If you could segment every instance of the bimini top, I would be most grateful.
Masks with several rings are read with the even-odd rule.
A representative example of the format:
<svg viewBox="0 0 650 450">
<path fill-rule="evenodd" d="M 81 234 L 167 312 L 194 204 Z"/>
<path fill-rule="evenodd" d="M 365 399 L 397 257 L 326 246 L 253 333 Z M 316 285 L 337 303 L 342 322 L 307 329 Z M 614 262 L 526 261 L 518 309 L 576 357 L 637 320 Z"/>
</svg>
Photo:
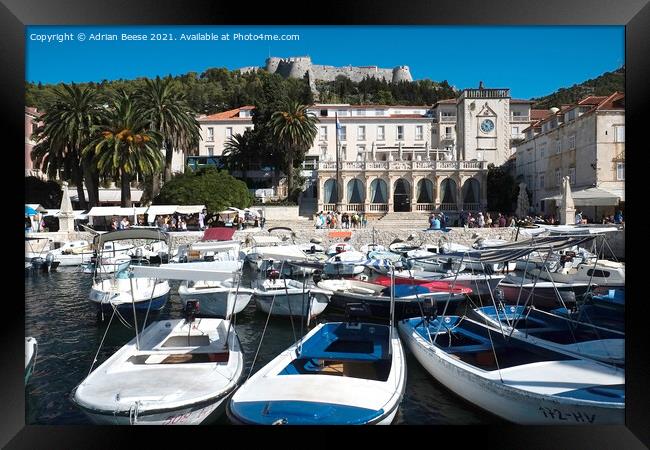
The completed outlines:
<svg viewBox="0 0 650 450">
<path fill-rule="evenodd" d="M 464 251 L 446 252 L 439 255 L 442 257 L 462 258 L 468 260 L 489 263 L 496 263 L 516 260 L 529 254 L 535 251 L 556 251 L 575 246 L 594 239 L 597 235 L 588 235 L 586 236 L 550 236 L 537 239 L 518 242 L 513 242 L 493 247 L 489 247 L 481 249 Z M 428 257 L 417 257 L 409 259 L 424 259 Z"/>
<path fill-rule="evenodd" d="M 96 246 L 101 247 L 104 243 L 117 240 L 138 239 L 146 239 L 163 241 L 168 242 L 169 236 L 168 234 L 157 229 L 151 228 L 142 228 L 138 229 L 130 229 L 108 232 L 100 235 L 94 236 L 93 243 Z"/>
</svg>

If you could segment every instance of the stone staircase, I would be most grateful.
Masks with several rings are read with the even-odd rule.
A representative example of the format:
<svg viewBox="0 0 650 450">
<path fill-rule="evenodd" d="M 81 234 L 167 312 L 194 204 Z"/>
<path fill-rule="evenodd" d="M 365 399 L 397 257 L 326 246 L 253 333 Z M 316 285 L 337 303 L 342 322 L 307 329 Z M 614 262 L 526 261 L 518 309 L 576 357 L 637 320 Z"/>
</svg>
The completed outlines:
<svg viewBox="0 0 650 450">
<path fill-rule="evenodd" d="M 392 212 L 386 214 L 377 220 L 372 222 L 376 229 L 397 230 L 401 229 L 404 230 L 420 230 L 428 227 L 428 222 L 429 212 Z"/>
</svg>

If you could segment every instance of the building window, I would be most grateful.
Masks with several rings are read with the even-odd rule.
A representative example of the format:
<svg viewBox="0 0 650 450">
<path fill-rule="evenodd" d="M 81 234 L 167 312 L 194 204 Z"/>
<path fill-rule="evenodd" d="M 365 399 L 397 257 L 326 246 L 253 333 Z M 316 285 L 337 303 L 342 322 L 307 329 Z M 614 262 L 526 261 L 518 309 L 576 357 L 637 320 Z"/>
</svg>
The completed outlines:
<svg viewBox="0 0 650 450">
<path fill-rule="evenodd" d="M 423 140 L 423 127 L 422 125 L 418 125 L 417 127 L 416 125 L 415 139 L 418 140 Z"/>
<path fill-rule="evenodd" d="M 620 162 L 616 164 L 617 177 L 617 181 L 624 181 L 625 179 L 625 163 L 621 162 Z"/>
<path fill-rule="evenodd" d="M 377 140 L 381 141 L 385 140 L 385 130 L 384 126 L 378 126 L 377 129 Z"/>
<path fill-rule="evenodd" d="M 233 132 L 233 128 L 231 127 L 227 127 L 225 131 L 226 140 L 232 137 Z"/>
<path fill-rule="evenodd" d="M 209 156 L 214 156 L 214 147 L 212 146 L 208 146 L 210 147 L 206 147 L 208 155 Z"/>
<path fill-rule="evenodd" d="M 348 160 L 347 159 L 347 147 L 346 145 L 342 145 L 341 148 L 341 159 L 344 161 Z"/>
<path fill-rule="evenodd" d="M 341 126 L 339 132 L 339 139 L 342 141 L 346 141 L 347 134 L 346 130 L 346 126 Z"/>
<path fill-rule="evenodd" d="M 512 127 L 512 134 L 516 136 L 517 135 L 520 133 L 519 128 L 520 127 Z"/>
<path fill-rule="evenodd" d="M 324 117 L 327 117 L 328 115 L 328 111 L 327 109 L 324 109 L 320 110 L 320 115 Z"/>
<path fill-rule="evenodd" d="M 539 189 L 544 189 L 544 178 L 545 178 L 544 174 L 540 174 L 539 177 Z"/>
<path fill-rule="evenodd" d="M 248 110 L 240 110 L 239 115 L 239 117 L 250 117 L 250 111 Z"/>
<path fill-rule="evenodd" d="M 623 126 L 615 126 L 615 142 L 619 143 L 620 142 L 625 142 L 625 127 Z"/>
<path fill-rule="evenodd" d="M 321 152 L 320 159 L 323 160 L 327 160 L 327 147 L 326 145 L 322 145 L 320 148 Z"/>
<path fill-rule="evenodd" d="M 555 169 L 555 181 L 556 187 L 559 187 L 561 184 L 561 172 L 559 168 Z"/>
<path fill-rule="evenodd" d="M 544 158 L 545 156 L 546 143 L 544 143 L 540 145 L 540 158 Z"/>
<path fill-rule="evenodd" d="M 403 140 L 404 138 L 404 127 L 402 126 L 397 126 L 397 140 Z"/>
<path fill-rule="evenodd" d="M 357 131 L 357 139 L 362 141 L 365 140 L 365 126 L 358 126 Z"/>
<path fill-rule="evenodd" d="M 437 135 L 437 128 L 432 128 L 432 135 Z"/>
<path fill-rule="evenodd" d="M 575 149 L 576 138 L 575 135 L 571 135 L 568 139 L 568 149 Z"/>
<path fill-rule="evenodd" d="M 322 141 L 326 141 L 327 139 L 327 127 L 325 126 L 321 126 L 320 129 L 320 140 Z"/>
<path fill-rule="evenodd" d="M 556 142 L 556 154 L 560 154 L 561 152 L 561 141 L 558 139 Z"/>
<path fill-rule="evenodd" d="M 209 142 L 213 142 L 214 140 L 214 128 L 212 127 L 208 127 L 207 130 L 207 141 Z"/>
<path fill-rule="evenodd" d="M 348 111 L 346 110 L 339 110 L 337 113 L 337 115 L 343 117 L 348 115 Z"/>
<path fill-rule="evenodd" d="M 358 145 L 357 148 L 357 156 L 356 160 L 359 161 L 364 161 L 365 157 L 365 152 L 366 146 L 364 145 Z"/>
<path fill-rule="evenodd" d="M 375 115 L 378 116 L 382 116 L 384 115 L 383 110 L 378 109 L 378 110 L 375 111 Z"/>
<path fill-rule="evenodd" d="M 365 116 L 366 114 L 366 110 L 364 109 L 359 109 L 355 112 L 357 112 L 356 116 Z"/>
<path fill-rule="evenodd" d="M 575 167 L 572 167 L 568 169 L 568 174 L 570 182 L 570 185 L 575 185 L 576 181 L 576 178 Z"/>
</svg>

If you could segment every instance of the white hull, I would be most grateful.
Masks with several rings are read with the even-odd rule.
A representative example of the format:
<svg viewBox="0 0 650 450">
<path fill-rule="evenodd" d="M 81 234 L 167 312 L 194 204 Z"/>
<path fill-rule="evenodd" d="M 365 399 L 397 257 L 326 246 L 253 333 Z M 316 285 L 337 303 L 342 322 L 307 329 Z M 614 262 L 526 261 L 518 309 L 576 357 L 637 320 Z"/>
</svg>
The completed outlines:
<svg viewBox="0 0 650 450">
<path fill-rule="evenodd" d="M 625 273 L 624 268 L 616 267 L 614 263 L 605 265 L 597 264 L 594 271 L 594 265 L 586 263 L 575 269 L 564 270 L 560 269 L 556 272 L 550 272 L 550 277 L 546 270 L 540 271 L 537 269 L 531 271 L 531 276 L 537 276 L 539 273 L 539 277 L 546 280 L 563 283 L 589 283 L 601 286 L 607 286 L 616 287 L 625 285 Z M 607 274 L 607 276 L 597 276 L 601 274 Z"/>
<path fill-rule="evenodd" d="M 229 397 L 221 397 L 214 402 L 204 406 L 189 407 L 165 411 L 158 413 L 139 415 L 114 415 L 102 414 L 89 411 L 84 411 L 87 417 L 96 425 L 199 425 L 203 423 L 210 422 L 212 418 L 216 418 L 220 413 L 224 411 L 226 402 Z"/>
<path fill-rule="evenodd" d="M 154 279 L 138 278 L 132 278 L 133 292 L 133 296 L 131 292 L 131 284 L 128 279 L 112 279 L 106 280 L 93 284 L 89 297 L 90 301 L 99 305 L 106 304 L 110 304 L 117 306 L 134 303 L 148 302 L 153 298 L 152 303 L 169 294 L 170 288 L 168 281 L 159 281 L 154 285 Z"/>
<path fill-rule="evenodd" d="M 447 354 L 423 339 L 414 331 L 400 322 L 398 326 L 402 337 L 406 345 L 426 370 L 443 385 L 466 400 L 492 413 L 512 422 L 528 425 L 593 424 L 624 424 L 624 408 L 602 407 L 597 402 L 585 400 L 581 402 L 570 398 L 563 399 L 546 395 L 540 395 L 514 388 L 497 380 L 490 380 L 462 367 Z M 507 369 L 501 371 L 505 379 Z M 543 372 L 544 368 L 540 366 L 539 373 Z"/>
<path fill-rule="evenodd" d="M 182 319 L 154 322 L 141 333 L 138 348 L 135 338 L 121 348 L 83 380 L 73 392 L 73 400 L 95 424 L 134 424 L 168 425 L 182 424 L 193 425 L 203 423 L 216 417 L 238 385 L 243 374 L 243 357 L 235 330 L 226 320 L 197 318 L 192 324 Z"/>
<path fill-rule="evenodd" d="M 279 289 L 277 293 L 271 292 L 261 292 L 256 290 L 254 295 L 256 307 L 267 315 L 271 310 L 272 305 L 272 315 L 277 316 L 299 316 L 306 317 L 308 312 L 310 318 L 316 317 L 324 311 L 328 304 L 328 297 L 322 294 L 310 294 L 307 289 L 303 294 L 302 290 L 290 289 L 288 297 L 284 290 Z"/>
<path fill-rule="evenodd" d="M 184 307 L 188 300 L 199 300 L 199 315 L 224 317 L 239 313 L 246 308 L 250 301 L 253 293 L 253 289 L 240 287 L 238 292 L 235 287 L 229 287 L 223 286 L 210 288 L 208 287 L 188 287 L 188 283 L 184 282 L 179 287 L 178 292 Z"/>
</svg>

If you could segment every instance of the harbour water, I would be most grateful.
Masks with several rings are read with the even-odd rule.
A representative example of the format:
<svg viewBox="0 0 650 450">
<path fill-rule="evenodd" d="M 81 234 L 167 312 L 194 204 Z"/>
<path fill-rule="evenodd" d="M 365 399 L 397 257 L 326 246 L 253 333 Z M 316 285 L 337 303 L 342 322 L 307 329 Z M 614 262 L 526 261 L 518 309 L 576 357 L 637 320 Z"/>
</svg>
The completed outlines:
<svg viewBox="0 0 650 450">
<path fill-rule="evenodd" d="M 135 336 L 134 330 L 115 317 L 107 334 L 108 316 L 105 321 L 98 320 L 96 308 L 87 298 L 92 284 L 92 275 L 83 273 L 77 268 L 63 267 L 50 274 L 35 274 L 25 278 L 25 335 L 35 337 L 39 343 L 35 369 L 25 389 L 26 423 L 44 425 L 68 425 L 89 424 L 90 422 L 71 400 L 71 392 L 88 374 L 96 354 L 95 368 Z M 407 350 L 407 387 L 394 424 L 430 424 L 449 425 L 502 423 L 501 419 L 471 405 L 446 389 L 428 374 Z M 258 370 L 289 346 L 301 335 L 301 325 L 297 319 L 292 323 L 290 319 L 271 317 L 253 371 Z M 246 375 L 250 370 L 268 316 L 256 310 L 252 300 L 247 308 L 236 317 L 236 329 L 245 353 Z M 171 282 L 171 296 L 164 309 L 149 316 L 148 321 L 182 317 L 181 302 L 177 294 L 178 282 Z M 340 315 L 327 310 L 315 322 L 341 319 Z M 229 424 L 224 414 L 216 423 Z M 105 333 L 105 341 L 99 347 Z M 302 333 L 307 332 L 303 324 Z"/>
</svg>

